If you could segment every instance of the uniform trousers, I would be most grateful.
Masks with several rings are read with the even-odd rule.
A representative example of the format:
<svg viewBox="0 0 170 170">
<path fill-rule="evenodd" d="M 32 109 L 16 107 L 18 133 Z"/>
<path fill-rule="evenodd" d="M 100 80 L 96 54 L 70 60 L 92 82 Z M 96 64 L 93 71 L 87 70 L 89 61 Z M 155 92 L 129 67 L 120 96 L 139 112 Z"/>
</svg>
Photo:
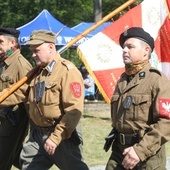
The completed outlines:
<svg viewBox="0 0 170 170">
<path fill-rule="evenodd" d="M 0 170 L 11 170 L 12 165 L 20 169 L 19 158 L 20 154 L 23 144 L 24 140 L 27 135 L 28 131 L 29 120 L 26 110 L 25 112 L 24 106 L 20 106 L 24 108 L 18 109 L 14 114 L 13 114 L 16 121 L 16 125 L 14 127 L 12 124 L 8 119 L 0 117 Z"/>
<path fill-rule="evenodd" d="M 153 156 L 147 160 L 143 162 L 141 162 L 132 170 L 166 170 L 166 161 L 165 150 L 165 146 L 163 145 L 161 149 Z M 124 149 L 130 146 L 124 145 L 119 144 L 121 143 L 114 142 L 112 148 L 112 152 L 110 157 L 108 161 L 106 166 L 106 170 L 127 170 L 122 166 L 122 162 L 124 158 L 124 155 L 122 155 Z"/>
<path fill-rule="evenodd" d="M 83 162 L 83 159 L 81 153 L 81 144 L 78 145 L 70 138 L 62 141 L 57 147 L 55 152 L 54 155 L 50 155 L 45 151 L 44 147 L 44 143 L 50 134 L 45 134 L 39 130 L 35 127 L 36 128 L 33 128 L 30 134 L 28 141 L 24 144 L 23 149 L 20 155 L 20 161 L 22 166 L 22 170 L 47 170 L 55 164 L 60 170 L 89 170 L 88 166 Z"/>
</svg>

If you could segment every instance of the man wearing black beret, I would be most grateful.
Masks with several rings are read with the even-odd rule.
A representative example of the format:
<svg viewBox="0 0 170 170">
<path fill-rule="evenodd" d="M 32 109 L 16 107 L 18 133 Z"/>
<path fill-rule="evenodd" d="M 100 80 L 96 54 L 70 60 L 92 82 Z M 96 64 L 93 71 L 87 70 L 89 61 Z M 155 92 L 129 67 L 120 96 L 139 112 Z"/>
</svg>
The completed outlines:
<svg viewBox="0 0 170 170">
<path fill-rule="evenodd" d="M 112 146 L 112 152 L 110 157 L 106 166 L 106 170 L 112 170 L 116 169 L 120 170 L 129 169 L 139 170 L 137 169 L 147 170 L 145 169 L 152 170 L 154 169 L 165 170 L 166 168 L 165 143 L 170 140 L 170 113 L 169 109 L 170 103 L 170 82 L 164 74 L 155 68 L 151 67 L 149 60 L 154 49 L 154 39 L 143 29 L 139 27 L 131 27 L 120 35 L 119 42 L 123 50 L 122 56 L 125 66 L 125 71 L 121 76 L 117 83 L 114 93 L 111 100 L 111 112 L 112 126 L 113 128 L 110 134 L 106 139 L 107 141 L 104 148 L 107 152 L 111 142 Z"/>
<path fill-rule="evenodd" d="M 29 121 L 25 105 L 24 103 L 17 104 L 17 106 L 13 100 L 13 104 L 7 107 L 0 108 L 0 170 L 10 170 L 13 165 L 20 169 L 19 161 L 19 157 L 23 142 L 27 134 L 28 130 L 28 123 Z M 0 91 L 10 86 L 18 81 L 28 73 L 32 68 L 29 62 L 21 55 L 20 50 L 20 46 L 18 40 L 19 34 L 20 32 L 14 28 L 0 28 Z M 20 90 L 20 91 L 27 88 L 27 84 L 24 84 Z"/>
</svg>

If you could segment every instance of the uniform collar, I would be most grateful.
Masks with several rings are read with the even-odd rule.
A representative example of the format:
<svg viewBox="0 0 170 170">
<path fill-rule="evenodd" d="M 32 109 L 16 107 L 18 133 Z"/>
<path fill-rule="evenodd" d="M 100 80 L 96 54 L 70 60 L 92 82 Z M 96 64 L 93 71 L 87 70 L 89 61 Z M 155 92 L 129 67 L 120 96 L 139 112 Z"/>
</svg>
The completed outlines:
<svg viewBox="0 0 170 170">
<path fill-rule="evenodd" d="M 16 61 L 16 57 L 17 57 L 21 54 L 19 49 L 18 49 L 13 53 L 9 56 L 9 57 L 4 60 L 4 62 L 6 65 L 10 65 L 13 61 L 14 62 L 15 59 Z"/>
<path fill-rule="evenodd" d="M 54 58 L 51 63 L 50 63 L 45 67 L 42 69 L 45 70 L 49 73 L 47 74 L 51 74 L 52 70 L 54 66 L 55 64 L 56 66 L 56 62 L 57 64 L 60 59 L 61 58 L 59 54 L 58 55 L 58 52 Z"/>
<path fill-rule="evenodd" d="M 119 88 L 121 92 L 124 92 L 130 89 L 135 86 L 136 86 L 141 83 L 142 83 L 142 81 L 146 78 L 148 71 L 151 67 L 150 63 L 149 63 L 147 64 L 146 64 L 144 68 L 134 76 L 134 77 L 129 83 L 127 82 L 128 78 L 127 74 L 123 74 L 122 77 L 122 78 L 119 84 L 118 85 Z"/>
</svg>

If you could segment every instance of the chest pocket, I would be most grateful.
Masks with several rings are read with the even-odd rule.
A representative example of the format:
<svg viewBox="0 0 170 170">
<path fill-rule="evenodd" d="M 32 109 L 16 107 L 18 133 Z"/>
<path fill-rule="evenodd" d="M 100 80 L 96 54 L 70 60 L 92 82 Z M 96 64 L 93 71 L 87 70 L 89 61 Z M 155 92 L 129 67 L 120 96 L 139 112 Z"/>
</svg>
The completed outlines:
<svg viewBox="0 0 170 170">
<path fill-rule="evenodd" d="M 150 95 L 144 95 L 141 94 L 137 95 L 133 95 L 132 98 L 132 103 L 130 107 L 126 109 L 125 114 L 126 119 L 130 120 L 147 121 L 148 119 L 149 111 L 151 104 L 151 99 Z"/>
<path fill-rule="evenodd" d="M 59 96 L 60 90 L 58 81 L 52 81 L 54 82 L 50 81 L 52 82 L 46 82 L 45 84 L 45 88 L 44 95 L 42 97 L 42 104 L 49 105 L 56 103 L 56 102 L 59 103 Z"/>
<path fill-rule="evenodd" d="M 45 89 L 44 91 L 41 99 L 40 102 L 41 103 L 45 105 L 49 105 L 55 103 L 57 103 L 55 102 L 60 100 L 58 98 L 59 88 L 58 86 L 59 86 L 57 81 L 49 82 L 51 81 L 46 81 L 45 84 Z M 36 90 L 35 88 L 34 81 L 32 81 L 29 86 L 30 86 L 30 90 L 28 99 L 30 103 L 34 102 L 35 94 Z"/>
<path fill-rule="evenodd" d="M 11 87 L 9 86 L 11 85 L 15 82 L 14 81 L 13 77 L 6 74 L 2 74 L 0 77 L 0 91 L 1 91 L 5 88 Z"/>
</svg>

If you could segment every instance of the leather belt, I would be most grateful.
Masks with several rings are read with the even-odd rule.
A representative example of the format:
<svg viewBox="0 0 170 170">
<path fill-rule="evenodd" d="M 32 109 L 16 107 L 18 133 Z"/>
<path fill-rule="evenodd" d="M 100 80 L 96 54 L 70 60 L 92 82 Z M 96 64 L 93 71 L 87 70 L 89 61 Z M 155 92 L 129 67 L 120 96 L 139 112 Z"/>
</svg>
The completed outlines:
<svg viewBox="0 0 170 170">
<path fill-rule="evenodd" d="M 134 144 L 139 142 L 139 135 L 137 134 L 130 134 L 116 133 L 116 140 L 114 140 L 122 145 L 134 145 Z"/>
</svg>

